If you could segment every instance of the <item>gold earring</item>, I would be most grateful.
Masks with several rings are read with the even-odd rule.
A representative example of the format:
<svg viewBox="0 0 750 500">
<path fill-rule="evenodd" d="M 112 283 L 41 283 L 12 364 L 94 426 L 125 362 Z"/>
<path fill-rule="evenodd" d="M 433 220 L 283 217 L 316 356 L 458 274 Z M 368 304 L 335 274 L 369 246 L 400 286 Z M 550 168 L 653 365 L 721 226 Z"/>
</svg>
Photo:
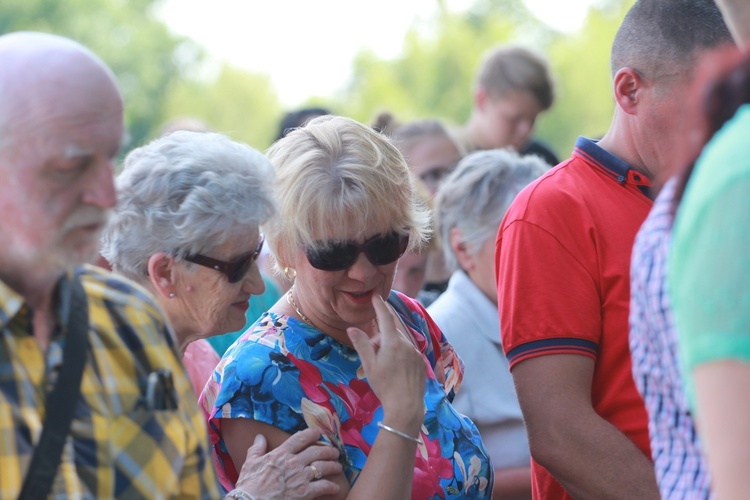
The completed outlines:
<svg viewBox="0 0 750 500">
<path fill-rule="evenodd" d="M 284 276 L 290 281 L 294 281 L 296 277 L 297 274 L 295 268 L 285 267 L 283 271 Z"/>
</svg>

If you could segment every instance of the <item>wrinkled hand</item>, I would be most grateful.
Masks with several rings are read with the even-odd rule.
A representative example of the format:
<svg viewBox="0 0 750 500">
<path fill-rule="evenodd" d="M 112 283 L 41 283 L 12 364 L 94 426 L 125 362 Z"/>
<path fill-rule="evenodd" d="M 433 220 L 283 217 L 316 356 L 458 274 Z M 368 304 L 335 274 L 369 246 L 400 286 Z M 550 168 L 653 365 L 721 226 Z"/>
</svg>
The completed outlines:
<svg viewBox="0 0 750 500">
<path fill-rule="evenodd" d="M 236 487 L 245 490 L 259 500 L 305 500 L 327 495 L 336 495 L 339 491 L 340 487 L 328 478 L 341 472 L 343 467 L 337 460 L 340 452 L 332 446 L 316 444 L 320 436 L 318 430 L 306 429 L 293 435 L 273 451 L 266 453 L 267 443 L 264 435 L 258 434 L 253 444 L 248 450 Z M 315 479 L 315 469 L 322 475 L 322 479 Z"/>
<path fill-rule="evenodd" d="M 381 334 L 375 340 L 371 339 L 360 329 L 353 327 L 348 328 L 347 332 L 362 361 L 362 365 L 370 385 L 383 406 L 384 419 L 402 431 L 414 436 L 418 433 L 424 418 L 424 395 L 426 383 L 426 370 L 423 356 L 406 336 L 409 333 L 400 331 L 397 327 L 396 320 L 387 305 L 379 295 L 375 295 L 372 301 L 376 314 Z"/>
</svg>

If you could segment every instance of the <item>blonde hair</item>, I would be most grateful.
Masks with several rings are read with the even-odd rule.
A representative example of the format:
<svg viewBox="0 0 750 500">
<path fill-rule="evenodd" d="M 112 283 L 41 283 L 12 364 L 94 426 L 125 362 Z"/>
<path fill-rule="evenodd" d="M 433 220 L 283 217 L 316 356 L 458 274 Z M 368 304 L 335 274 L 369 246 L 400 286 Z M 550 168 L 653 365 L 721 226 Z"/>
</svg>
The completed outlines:
<svg viewBox="0 0 750 500">
<path fill-rule="evenodd" d="M 385 136 L 350 118 L 330 115 L 313 119 L 304 128 L 296 129 L 274 144 L 267 152 L 276 172 L 275 192 L 281 210 L 262 228 L 280 269 L 286 267 L 295 248 L 302 246 L 319 248 L 333 241 L 353 238 L 362 239 L 372 234 L 372 230 L 393 231 L 410 235 L 409 250 L 421 247 L 431 235 L 429 210 L 417 195 L 413 177 L 402 155 Z"/>
</svg>

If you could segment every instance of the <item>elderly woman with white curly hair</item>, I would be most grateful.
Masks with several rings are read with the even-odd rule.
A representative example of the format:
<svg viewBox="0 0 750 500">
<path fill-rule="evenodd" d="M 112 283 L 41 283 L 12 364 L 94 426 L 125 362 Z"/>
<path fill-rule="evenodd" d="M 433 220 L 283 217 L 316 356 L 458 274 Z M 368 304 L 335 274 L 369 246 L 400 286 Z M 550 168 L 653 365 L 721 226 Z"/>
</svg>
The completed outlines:
<svg viewBox="0 0 750 500">
<path fill-rule="evenodd" d="M 239 329 L 243 326 L 250 296 L 262 293 L 265 287 L 256 262 L 264 242 L 259 226 L 276 214 L 277 206 L 269 188 L 274 178 L 272 167 L 264 155 L 248 146 L 230 140 L 221 134 L 178 131 L 131 152 L 125 159 L 122 171 L 116 178 L 118 203 L 102 236 L 102 253 L 114 270 L 142 285 L 154 295 L 172 327 L 179 352 L 183 353 L 199 339 Z M 319 433 L 299 433 L 272 453 L 262 455 L 266 442 L 258 439 L 248 453 L 243 475 L 230 497 L 245 498 L 249 492 L 260 498 L 309 498 L 337 492 L 340 488 L 330 480 L 312 481 L 316 473 L 334 474 L 341 470 L 337 451 L 329 446 L 315 446 Z M 215 366 L 215 362 L 202 371 L 202 379 L 192 376 L 199 392 Z M 203 352 L 196 350 L 194 358 L 185 358 L 189 371 Z"/>
<path fill-rule="evenodd" d="M 288 292 L 241 337 L 226 353 L 200 399 L 209 416 L 209 432 L 213 437 L 215 452 L 228 473 L 227 464 L 241 465 L 248 447 L 255 435 L 264 434 L 273 447 L 295 432 L 308 427 L 316 429 L 340 450 L 344 469 L 337 479 L 342 488 L 338 498 L 417 499 L 442 498 L 489 498 L 493 472 L 475 426 L 449 403 L 461 382 L 462 365 L 421 304 L 391 289 L 399 257 L 408 249 L 422 245 L 429 233 L 429 212 L 417 199 L 411 174 L 404 158 L 386 137 L 347 117 L 325 116 L 313 120 L 275 143 L 268 154 L 277 172 L 275 187 L 280 208 L 276 219 L 263 227 L 280 268 L 295 282 Z"/>
<path fill-rule="evenodd" d="M 460 161 L 456 168 L 444 181 L 434 199 L 437 226 L 447 266 L 454 270 L 446 291 L 427 309 L 466 364 L 464 383 L 454 402 L 456 408 L 475 422 L 490 455 L 495 472 L 494 497 L 499 498 L 531 498 L 530 453 L 522 415 L 507 362 L 502 350 L 497 303 L 497 287 L 493 270 L 495 266 L 495 240 L 500 223 L 511 202 L 524 187 L 548 169 L 547 163 L 534 156 L 521 156 L 510 150 L 499 149 L 472 153 Z"/>
</svg>

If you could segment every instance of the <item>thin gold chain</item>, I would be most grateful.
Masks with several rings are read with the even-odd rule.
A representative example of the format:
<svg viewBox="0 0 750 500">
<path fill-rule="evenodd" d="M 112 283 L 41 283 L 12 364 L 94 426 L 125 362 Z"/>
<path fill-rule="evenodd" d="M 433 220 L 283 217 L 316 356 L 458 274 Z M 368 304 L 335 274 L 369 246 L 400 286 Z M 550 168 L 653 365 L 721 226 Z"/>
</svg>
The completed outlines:
<svg viewBox="0 0 750 500">
<path fill-rule="evenodd" d="M 286 295 L 286 300 L 288 304 L 292 306 L 292 307 L 298 315 L 305 323 L 314 328 L 319 329 L 312 322 L 298 307 L 294 298 L 294 285 L 291 286 Z M 376 333 L 379 329 L 379 324 L 376 317 L 371 321 Z M 413 339 L 409 339 L 413 342 L 414 343 Z"/>
<path fill-rule="evenodd" d="M 302 313 L 296 304 L 293 293 L 294 291 L 294 286 L 293 284 L 287 293 L 286 298 L 287 302 L 291 305 L 296 312 L 303 321 L 314 328 L 317 328 L 307 316 Z"/>
</svg>

